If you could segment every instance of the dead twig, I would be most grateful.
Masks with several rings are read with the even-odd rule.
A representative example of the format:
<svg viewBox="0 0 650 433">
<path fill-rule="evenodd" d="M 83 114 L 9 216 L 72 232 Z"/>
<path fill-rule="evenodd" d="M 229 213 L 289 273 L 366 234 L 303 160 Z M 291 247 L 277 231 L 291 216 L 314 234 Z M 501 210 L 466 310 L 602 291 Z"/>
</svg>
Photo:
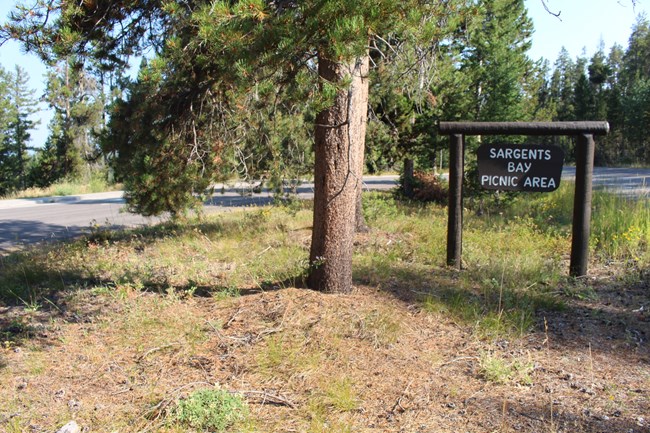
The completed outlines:
<svg viewBox="0 0 650 433">
<path fill-rule="evenodd" d="M 256 257 L 260 257 L 261 256 L 268 251 L 272 249 L 272 246 L 269 245 L 267 248 L 257 254 Z"/>
<path fill-rule="evenodd" d="M 439 369 L 448 365 L 450 365 L 454 363 L 466 360 L 479 360 L 479 357 L 469 356 L 467 357 L 460 357 L 449 361 L 442 364 L 438 367 Z"/>
<path fill-rule="evenodd" d="M 526 414 L 522 412 L 516 411 L 514 411 L 515 413 L 519 415 L 527 418 L 532 420 L 544 423 L 546 421 L 543 419 L 541 419 L 531 415 Z"/>
<path fill-rule="evenodd" d="M 230 318 L 223 326 L 224 329 L 227 329 L 232 323 L 236 318 L 243 310 L 242 308 L 239 308 Z"/>
<path fill-rule="evenodd" d="M 175 343 L 172 343 L 150 349 L 148 351 L 141 355 L 137 358 L 137 362 L 139 362 L 143 360 L 151 354 L 160 351 L 167 349 L 171 347 L 179 346 L 182 344 L 178 342 Z"/>
<path fill-rule="evenodd" d="M 283 331 L 283 327 L 279 327 L 275 328 L 272 328 L 266 329 L 257 334 L 256 338 L 255 336 L 255 341 L 257 341 L 268 335 L 269 335 Z"/>
<path fill-rule="evenodd" d="M 408 391 L 413 382 L 413 380 L 411 380 L 403 391 L 397 399 L 396 402 L 392 408 L 390 412 L 394 414 L 398 406 L 401 410 L 401 412 L 405 412 L 407 410 L 401 404 L 402 399 L 403 397 L 408 395 Z"/>
<path fill-rule="evenodd" d="M 257 398 L 261 400 L 260 404 L 271 404 L 275 405 L 286 406 L 292 409 L 296 409 L 296 405 L 291 401 L 286 398 L 279 395 L 270 393 L 266 391 L 260 391 L 251 390 L 247 391 L 230 391 L 231 394 L 240 395 L 249 398 Z"/>
<path fill-rule="evenodd" d="M 551 11 L 548 6 L 546 0 L 541 0 L 543 6 L 546 11 L 546 12 L 562 21 L 560 17 L 561 13 L 561 11 L 559 11 L 556 13 Z"/>
</svg>

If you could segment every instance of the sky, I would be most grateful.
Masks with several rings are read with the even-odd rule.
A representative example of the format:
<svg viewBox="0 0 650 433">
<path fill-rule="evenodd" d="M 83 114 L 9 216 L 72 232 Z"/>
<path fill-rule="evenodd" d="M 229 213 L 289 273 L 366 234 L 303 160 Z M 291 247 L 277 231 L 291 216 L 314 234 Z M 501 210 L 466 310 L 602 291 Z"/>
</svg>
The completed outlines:
<svg viewBox="0 0 650 433">
<path fill-rule="evenodd" d="M 601 41 L 604 43 L 606 52 L 616 42 L 625 48 L 638 13 L 650 13 L 650 0 L 637 0 L 636 6 L 632 6 L 632 0 L 546 0 L 547 8 L 555 14 L 559 13 L 559 18 L 546 11 L 541 0 L 524 0 L 530 18 L 532 18 L 535 30 L 532 40 L 532 47 L 529 54 L 532 59 L 546 58 L 553 64 L 563 46 L 567 49 L 572 58 L 585 54 L 590 57 L 598 48 Z M 16 63 L 28 71 L 35 96 L 40 97 L 45 89 L 44 77 L 47 70 L 36 56 L 23 54 L 18 43 L 10 41 L 0 47 L 0 65 L 7 70 L 13 70 Z M 43 145 L 48 135 L 47 125 L 52 116 L 43 103 L 42 111 L 38 116 L 40 123 L 39 129 L 32 133 L 32 144 L 37 147 Z M 0 23 L 4 23 L 10 10 L 17 2 L 13 0 L 0 0 Z"/>
<path fill-rule="evenodd" d="M 543 57 L 553 63 L 563 46 L 573 58 L 582 54 L 584 48 L 589 57 L 597 50 L 601 39 L 605 45 L 606 53 L 615 42 L 626 48 L 633 24 L 636 22 L 636 17 L 641 13 L 650 13 L 650 0 L 638 0 L 634 7 L 631 0 L 546 0 L 546 4 L 549 10 L 554 13 L 559 13 L 559 17 L 554 16 L 545 10 L 542 0 L 524 0 L 529 15 L 532 19 L 535 30 L 532 40 L 532 48 L 529 53 L 530 57 L 535 60 Z"/>
</svg>

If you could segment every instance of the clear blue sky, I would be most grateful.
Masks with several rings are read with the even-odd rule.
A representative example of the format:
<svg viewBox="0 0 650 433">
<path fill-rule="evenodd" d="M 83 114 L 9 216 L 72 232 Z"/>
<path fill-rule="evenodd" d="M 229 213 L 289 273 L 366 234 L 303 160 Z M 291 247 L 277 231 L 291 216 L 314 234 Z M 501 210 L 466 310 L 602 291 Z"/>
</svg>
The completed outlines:
<svg viewBox="0 0 650 433">
<path fill-rule="evenodd" d="M 615 43 L 626 46 L 633 25 L 639 12 L 650 12 L 650 0 L 638 0 L 636 7 L 632 7 L 632 0 L 545 0 L 551 12 L 560 13 L 559 19 L 549 14 L 544 8 L 541 0 L 524 0 L 534 24 L 535 30 L 530 57 L 536 59 L 543 57 L 553 62 L 563 45 L 575 59 L 585 48 L 587 56 L 593 54 L 602 39 L 607 50 Z M 6 69 L 13 69 L 17 63 L 28 71 L 35 94 L 39 98 L 43 93 L 45 68 L 36 56 L 23 54 L 18 44 L 10 41 L 0 47 L 0 64 Z M 41 123 L 39 130 L 32 133 L 32 141 L 35 146 L 41 146 L 47 138 L 47 126 L 52 114 L 44 110 L 39 116 Z M 16 0 L 0 0 L 0 22 L 4 22 Z"/>
<path fill-rule="evenodd" d="M 583 48 L 589 56 L 596 51 L 601 40 L 603 41 L 607 52 L 615 42 L 626 47 L 634 23 L 638 14 L 650 11 L 650 0 L 638 0 L 636 6 L 632 6 L 632 0 L 545 0 L 550 12 L 561 14 L 558 18 L 550 14 L 544 9 L 542 0 L 525 0 L 525 4 L 532 19 L 535 30 L 530 57 L 536 59 L 543 57 L 553 62 L 556 58 L 563 45 L 574 58 L 582 53 Z"/>
</svg>

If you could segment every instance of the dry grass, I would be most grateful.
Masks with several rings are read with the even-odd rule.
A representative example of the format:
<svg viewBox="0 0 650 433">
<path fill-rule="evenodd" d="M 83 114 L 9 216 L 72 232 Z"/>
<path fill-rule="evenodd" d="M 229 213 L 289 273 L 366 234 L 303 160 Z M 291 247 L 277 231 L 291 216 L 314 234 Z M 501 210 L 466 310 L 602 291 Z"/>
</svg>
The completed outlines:
<svg viewBox="0 0 650 433">
<path fill-rule="evenodd" d="M 467 252 L 468 271 L 460 273 L 441 267 L 444 232 L 443 210 L 436 207 L 404 207 L 381 200 L 368 200 L 367 214 L 374 231 L 356 239 L 356 288 L 350 295 L 328 295 L 294 287 L 305 269 L 310 223 L 308 210 L 261 209 L 190 224 L 124 234 L 96 233 L 93 237 L 73 243 L 3 257 L 0 321 L 0 432 L 51 432 L 73 419 L 89 432 L 193 431 L 173 417 L 177 401 L 201 389 L 222 389 L 246 399 L 251 416 L 232 429 L 243 432 L 650 432 L 650 362 L 647 269 L 623 268 L 594 261 L 592 277 L 574 282 L 566 276 L 565 237 L 551 237 L 526 220 L 513 227 L 493 226 L 494 233 L 481 239 L 486 222 L 469 221 L 467 236 L 478 247 Z M 504 244 L 520 247 L 526 252 L 510 251 Z"/>
</svg>

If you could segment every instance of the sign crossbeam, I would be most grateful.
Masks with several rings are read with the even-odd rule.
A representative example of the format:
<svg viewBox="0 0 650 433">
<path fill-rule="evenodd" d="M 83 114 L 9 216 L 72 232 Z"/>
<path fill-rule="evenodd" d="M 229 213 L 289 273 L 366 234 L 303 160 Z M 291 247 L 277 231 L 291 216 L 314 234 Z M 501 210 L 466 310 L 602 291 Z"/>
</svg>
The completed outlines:
<svg viewBox="0 0 650 433">
<path fill-rule="evenodd" d="M 609 124 L 605 121 L 550 122 L 451 122 L 441 121 L 439 124 L 439 130 L 441 134 L 446 135 L 456 134 L 471 135 L 528 135 L 532 136 L 563 135 L 577 135 L 581 134 L 606 135 L 609 131 Z"/>
<path fill-rule="evenodd" d="M 604 121 L 561 122 L 439 122 L 439 133 L 450 136 L 450 161 L 447 247 L 447 264 L 461 270 L 462 244 L 463 197 L 462 192 L 464 169 L 465 135 L 525 135 L 530 136 L 569 135 L 577 137 L 576 156 L 576 177 L 573 216 L 570 275 L 576 277 L 585 276 L 587 272 L 591 214 L 593 169 L 595 148 L 594 135 L 606 135 L 609 131 L 609 123 Z"/>
</svg>

